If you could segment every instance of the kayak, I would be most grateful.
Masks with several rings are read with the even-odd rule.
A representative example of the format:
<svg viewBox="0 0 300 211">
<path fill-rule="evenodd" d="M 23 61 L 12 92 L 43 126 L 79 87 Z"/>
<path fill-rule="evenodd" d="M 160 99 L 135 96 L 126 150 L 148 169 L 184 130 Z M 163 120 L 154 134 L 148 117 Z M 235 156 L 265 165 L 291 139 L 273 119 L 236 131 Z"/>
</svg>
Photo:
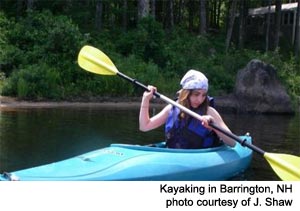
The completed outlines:
<svg viewBox="0 0 300 211">
<path fill-rule="evenodd" d="M 150 181 L 154 180 L 167 181 L 210 181 L 227 180 L 239 174 L 247 169 L 250 164 L 252 157 L 252 150 L 237 143 L 233 148 L 223 145 L 218 147 L 203 149 L 171 149 L 165 147 L 165 141 L 149 146 L 122 144 L 111 144 L 110 146 L 96 150 L 74 157 L 65 160 L 13 172 L 0 174 L 0 180 L 41 181 L 87 181 L 91 180 L 96 181 L 129 181 L 127 180 L 136 181 Z M 240 136 L 241 139 L 251 143 L 251 136 Z"/>
</svg>

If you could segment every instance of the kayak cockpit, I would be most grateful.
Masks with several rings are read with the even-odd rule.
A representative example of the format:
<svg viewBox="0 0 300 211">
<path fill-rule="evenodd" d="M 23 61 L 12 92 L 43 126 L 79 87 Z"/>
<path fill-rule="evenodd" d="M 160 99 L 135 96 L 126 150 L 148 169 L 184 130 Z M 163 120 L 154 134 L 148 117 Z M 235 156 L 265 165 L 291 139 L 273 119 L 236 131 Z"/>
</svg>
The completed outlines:
<svg viewBox="0 0 300 211">
<path fill-rule="evenodd" d="M 202 153 L 213 151 L 223 150 L 227 148 L 230 149 L 231 147 L 226 146 L 228 145 L 223 144 L 219 146 L 210 148 L 200 149 L 181 149 L 167 148 L 166 143 L 167 142 L 160 142 L 156 143 L 148 145 L 141 145 L 121 144 L 111 144 L 110 147 L 122 148 L 127 149 L 143 151 L 160 152 L 179 153 L 199 153 L 204 152 Z"/>
</svg>

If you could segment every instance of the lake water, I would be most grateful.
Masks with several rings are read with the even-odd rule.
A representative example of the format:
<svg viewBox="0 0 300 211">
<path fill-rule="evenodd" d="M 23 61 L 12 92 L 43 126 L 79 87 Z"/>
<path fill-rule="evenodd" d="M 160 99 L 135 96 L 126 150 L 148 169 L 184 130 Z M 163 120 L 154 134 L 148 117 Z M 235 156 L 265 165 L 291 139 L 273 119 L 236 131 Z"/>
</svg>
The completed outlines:
<svg viewBox="0 0 300 211">
<path fill-rule="evenodd" d="M 138 108 L 115 108 L 91 107 L 87 106 L 85 107 L 73 107 L 12 109 L 0 110 L 0 172 L 6 171 L 8 172 L 36 166 L 69 158 L 93 150 L 105 147 L 112 143 L 142 144 L 147 144 L 163 140 L 164 136 L 163 127 L 146 133 L 138 131 Z M 222 114 L 224 120 L 234 133 L 238 135 L 242 135 L 249 132 L 253 139 L 253 144 L 268 152 L 300 155 L 300 126 L 299 111 L 295 116 L 283 115 L 248 115 Z M 255 153 L 252 162 L 248 170 L 232 180 L 279 180 L 267 162 L 261 155 Z M 152 112 L 156 113 L 159 109 L 153 109 Z"/>
</svg>

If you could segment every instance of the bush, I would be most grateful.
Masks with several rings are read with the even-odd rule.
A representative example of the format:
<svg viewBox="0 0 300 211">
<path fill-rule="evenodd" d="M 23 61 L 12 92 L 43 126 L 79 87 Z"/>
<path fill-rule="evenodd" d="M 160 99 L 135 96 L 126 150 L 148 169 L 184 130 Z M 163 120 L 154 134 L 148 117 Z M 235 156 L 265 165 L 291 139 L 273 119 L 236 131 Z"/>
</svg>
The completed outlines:
<svg viewBox="0 0 300 211">
<path fill-rule="evenodd" d="M 65 16 L 54 16 L 48 11 L 44 11 L 40 13 L 36 12 L 28 12 L 27 16 L 19 21 L 10 32 L 10 43 L 17 47 L 20 52 L 14 63 L 24 65 L 41 60 L 47 63 L 55 66 L 60 65 L 64 66 L 65 62 L 74 61 L 77 57 L 77 53 L 81 47 L 86 41 L 76 25 L 74 25 L 70 19 Z"/>
<path fill-rule="evenodd" d="M 29 99 L 71 99 L 101 96 L 140 96 L 143 90 L 117 77 L 101 76 L 83 71 L 76 62 L 79 49 L 88 43 L 100 49 L 108 55 L 120 71 L 146 85 L 151 84 L 157 87 L 161 93 L 173 95 L 179 88 L 180 78 L 190 69 L 197 69 L 203 72 L 208 77 L 210 85 L 210 95 L 220 95 L 232 92 L 234 87 L 237 71 L 246 66 L 250 60 L 256 58 L 275 66 L 278 71 L 279 75 L 293 95 L 300 95 L 299 65 L 294 58 L 284 60 L 277 50 L 266 54 L 256 51 L 231 49 L 228 53 L 224 52 L 224 40 L 218 37 L 200 36 L 194 35 L 182 29 L 176 28 L 171 32 L 166 33 L 163 29 L 162 25 L 151 18 L 146 18 L 138 23 L 138 27 L 125 33 L 116 29 L 83 35 L 71 19 L 64 16 L 56 16 L 47 10 L 42 12 L 28 12 L 26 16 L 16 21 L 7 19 L 4 15 L 0 13 L 0 69 L 0 88 L 4 94 Z"/>
<path fill-rule="evenodd" d="M 58 72 L 55 68 L 52 68 L 45 64 L 35 64 L 33 65 L 29 65 L 25 68 L 14 72 L 8 80 L 8 85 L 4 86 L 2 91 L 4 95 L 9 95 L 16 96 L 23 99 L 45 99 L 43 98 L 52 99 L 60 99 L 62 94 L 62 90 L 61 81 Z"/>
<path fill-rule="evenodd" d="M 6 62 L 6 67 L 11 68 L 6 70 L 7 76 L 12 78 L 3 86 L 3 92 L 7 94 L 14 95 L 24 98 L 63 98 L 65 95 L 65 90 L 71 90 L 67 87 L 87 76 L 80 71 L 75 71 L 79 69 L 76 63 L 77 55 L 80 49 L 87 41 L 81 33 L 76 25 L 74 25 L 70 19 L 64 16 L 54 16 L 47 10 L 42 12 L 28 12 L 26 16 L 15 23 L 8 33 L 9 37 L 6 46 L 6 57 L 11 59 Z M 59 82 L 61 87 L 58 87 L 58 80 Z"/>
<path fill-rule="evenodd" d="M 165 33 L 161 24 L 157 22 L 151 17 L 147 17 L 142 19 L 138 24 L 137 28 L 128 32 L 127 34 L 122 33 L 116 41 L 116 45 L 118 50 L 122 55 L 126 56 L 134 54 L 136 56 L 140 58 L 146 62 L 153 61 L 157 65 L 161 67 L 165 65 L 164 47 L 165 39 Z"/>
<path fill-rule="evenodd" d="M 283 79 L 289 93 L 292 97 L 299 97 L 300 95 L 300 76 L 299 72 L 300 66 L 297 62 L 295 57 L 291 56 L 291 58 L 287 61 L 282 63 L 282 66 L 279 72 L 279 76 Z"/>
<path fill-rule="evenodd" d="M 4 73 L 0 71 L 0 96 L 2 92 L 2 88 L 5 82 L 6 78 Z"/>
</svg>

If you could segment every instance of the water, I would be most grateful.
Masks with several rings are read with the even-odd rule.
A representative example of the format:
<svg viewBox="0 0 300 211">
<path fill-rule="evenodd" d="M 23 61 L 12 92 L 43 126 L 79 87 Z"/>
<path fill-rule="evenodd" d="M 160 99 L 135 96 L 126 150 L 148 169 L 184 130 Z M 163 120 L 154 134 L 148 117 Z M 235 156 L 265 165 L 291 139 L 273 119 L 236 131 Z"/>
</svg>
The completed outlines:
<svg viewBox="0 0 300 211">
<path fill-rule="evenodd" d="M 25 109 L 18 109 L 0 110 L 0 172 L 7 171 L 13 171 L 40 165 L 65 159 L 93 150 L 105 147 L 112 143 L 147 144 L 163 140 L 163 127 L 146 133 L 138 131 L 138 108 L 101 108 L 93 106 L 94 107 L 84 107 Z M 278 115 L 245 115 L 223 114 L 223 118 L 227 124 L 235 134 L 242 135 L 249 132 L 253 138 L 254 145 L 258 146 L 267 152 L 282 153 L 289 154 L 300 155 L 300 125 L 299 114 L 294 116 Z M 232 180 L 279 180 L 267 162 L 261 155 L 254 153 L 253 161 L 247 171 Z"/>
</svg>

